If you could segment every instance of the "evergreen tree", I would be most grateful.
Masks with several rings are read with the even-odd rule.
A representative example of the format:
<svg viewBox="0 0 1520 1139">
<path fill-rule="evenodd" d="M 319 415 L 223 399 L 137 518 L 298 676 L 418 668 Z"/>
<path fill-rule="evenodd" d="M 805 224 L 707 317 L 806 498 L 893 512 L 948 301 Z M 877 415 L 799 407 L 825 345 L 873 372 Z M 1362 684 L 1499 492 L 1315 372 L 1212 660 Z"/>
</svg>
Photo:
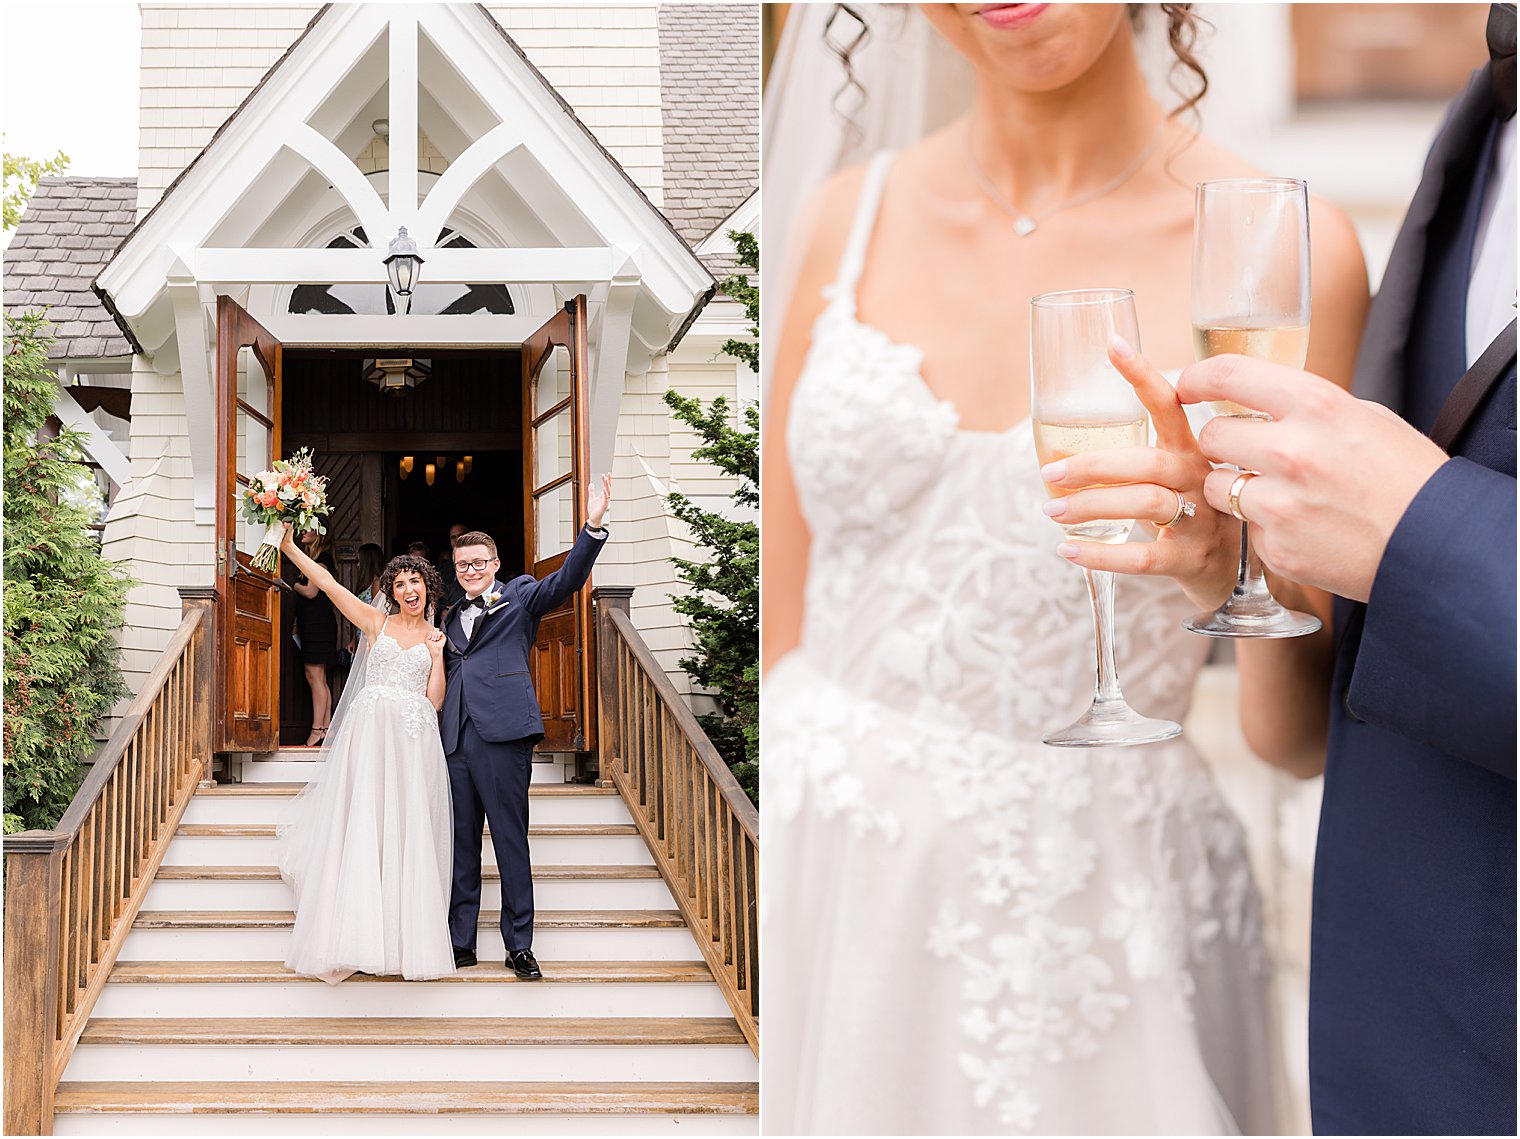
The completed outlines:
<svg viewBox="0 0 1520 1139">
<path fill-rule="evenodd" d="M 3 378 L 5 522 L 3 624 L 4 648 L 4 831 L 54 827 L 82 779 L 82 760 L 94 746 L 94 733 L 117 700 L 125 695 L 114 632 L 120 626 L 128 582 L 118 568 L 103 560 L 91 528 L 100 494 L 85 466 L 80 434 L 68 429 L 55 438 L 40 437 L 57 397 L 56 382 L 46 362 L 51 341 L 40 313 L 7 314 Z"/>
<path fill-rule="evenodd" d="M 759 409 L 754 405 L 742 409 L 742 426 L 732 424 L 727 399 L 717 396 L 704 412 L 700 402 L 671 390 L 663 396 L 675 417 L 692 428 L 704 441 L 691 455 L 740 480 L 731 500 L 748 520 L 733 520 L 720 513 L 701 509 L 680 493 L 669 495 L 670 510 L 691 528 L 696 542 L 713 554 L 706 562 L 674 559 L 678 577 L 692 587 L 690 594 L 673 598 L 674 607 L 690 621 L 696 641 L 696 655 L 680 662 L 695 682 L 711 691 L 721 711 L 698 718 L 751 800 L 758 800 L 759 547 L 758 518 L 759 496 Z M 733 275 L 722 284 L 724 292 L 745 305 L 755 341 L 729 340 L 722 349 L 758 371 L 759 291 L 745 275 Z M 758 271 L 758 245 L 752 233 L 729 231 L 741 266 Z"/>
</svg>

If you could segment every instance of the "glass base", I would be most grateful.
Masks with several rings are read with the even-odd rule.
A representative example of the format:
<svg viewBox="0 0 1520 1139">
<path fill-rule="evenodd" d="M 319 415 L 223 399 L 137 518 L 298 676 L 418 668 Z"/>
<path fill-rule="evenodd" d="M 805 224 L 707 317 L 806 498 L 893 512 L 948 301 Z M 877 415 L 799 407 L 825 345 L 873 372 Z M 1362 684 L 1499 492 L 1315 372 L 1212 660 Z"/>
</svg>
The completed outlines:
<svg viewBox="0 0 1520 1139">
<path fill-rule="evenodd" d="M 1202 635 L 1223 638 L 1288 638 L 1311 634 L 1323 628 L 1318 617 L 1286 609 L 1269 595 L 1264 598 L 1243 599 L 1234 595 L 1214 612 L 1196 614 L 1184 623 L 1185 629 Z"/>
<path fill-rule="evenodd" d="M 1182 727 L 1174 722 L 1143 717 L 1121 701 L 1104 704 L 1094 703 L 1085 714 L 1069 727 L 1045 735 L 1041 741 L 1047 745 L 1058 747 L 1092 747 L 1142 745 L 1174 738 L 1182 734 Z"/>
</svg>

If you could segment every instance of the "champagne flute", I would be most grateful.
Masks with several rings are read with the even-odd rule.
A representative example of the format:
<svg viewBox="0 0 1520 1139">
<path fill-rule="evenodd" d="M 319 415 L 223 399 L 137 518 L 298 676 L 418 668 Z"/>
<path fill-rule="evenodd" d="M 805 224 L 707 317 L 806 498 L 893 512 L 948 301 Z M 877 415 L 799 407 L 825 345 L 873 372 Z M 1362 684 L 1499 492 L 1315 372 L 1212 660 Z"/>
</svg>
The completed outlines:
<svg viewBox="0 0 1520 1139">
<path fill-rule="evenodd" d="M 1031 359 L 1033 432 L 1040 466 L 1085 451 L 1145 445 L 1148 439 L 1149 417 L 1130 385 L 1108 362 L 1108 345 L 1116 333 L 1138 348 L 1139 333 L 1133 292 L 1122 289 L 1093 289 L 1042 294 L 1031 299 Z M 1047 745 L 1072 747 L 1142 744 L 1176 737 L 1183 730 L 1177 723 L 1140 716 L 1126 704 L 1119 685 L 1114 654 L 1114 573 L 1083 569 L 1093 607 L 1097 654 L 1096 685 L 1093 704 L 1073 725 L 1042 737 Z M 1134 519 L 1104 519 L 1063 526 L 1069 536 L 1111 544 L 1124 543 L 1134 525 Z M 1055 494 L 1069 493 L 1047 486 Z"/>
<path fill-rule="evenodd" d="M 1298 179 L 1250 178 L 1200 182 L 1196 188 L 1193 252 L 1192 313 L 1195 349 L 1199 359 L 1230 352 L 1302 369 L 1308 346 L 1311 302 L 1308 203 L 1305 183 Z M 1260 561 L 1250 554 L 1248 524 L 1242 523 L 1238 577 L 1230 597 L 1214 612 L 1197 614 L 1185 623 L 1189 630 L 1210 636 L 1279 638 L 1306 635 L 1322 627 L 1318 618 L 1286 609 L 1272 596 Z M 1266 420 L 1270 416 L 1229 401 L 1217 401 L 1214 408 L 1217 414 Z"/>
</svg>

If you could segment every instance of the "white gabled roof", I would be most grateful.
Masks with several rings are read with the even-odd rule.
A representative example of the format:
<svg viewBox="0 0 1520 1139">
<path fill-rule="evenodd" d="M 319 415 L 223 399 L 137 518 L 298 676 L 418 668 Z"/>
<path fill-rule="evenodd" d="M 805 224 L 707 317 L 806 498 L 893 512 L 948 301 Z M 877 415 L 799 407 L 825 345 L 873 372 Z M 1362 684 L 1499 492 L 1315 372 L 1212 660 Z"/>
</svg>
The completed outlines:
<svg viewBox="0 0 1520 1139">
<path fill-rule="evenodd" d="M 638 286 L 633 331 L 652 348 L 675 342 L 717 287 L 696 254 L 482 5 L 469 5 L 342 4 L 325 6 L 127 237 L 95 282 L 95 290 L 121 326 L 151 350 L 172 334 L 165 293 L 169 277 L 221 286 L 234 271 L 245 283 L 316 279 L 296 275 L 334 273 L 383 282 L 384 247 L 400 225 L 407 225 L 426 258 L 425 274 L 436 280 L 488 280 L 505 269 L 529 274 L 526 280 L 575 287 L 585 281 Z M 319 194 L 336 194 L 369 236 L 370 250 L 302 250 L 295 230 L 273 224 L 282 205 Z M 392 167 L 384 193 L 353 163 L 352 132 L 366 127 L 375 109 L 389 112 Z M 461 210 L 496 209 L 495 229 L 512 255 L 483 249 L 432 249 L 439 230 Z M 431 121 L 462 139 L 445 172 L 416 203 L 416 131 Z"/>
</svg>

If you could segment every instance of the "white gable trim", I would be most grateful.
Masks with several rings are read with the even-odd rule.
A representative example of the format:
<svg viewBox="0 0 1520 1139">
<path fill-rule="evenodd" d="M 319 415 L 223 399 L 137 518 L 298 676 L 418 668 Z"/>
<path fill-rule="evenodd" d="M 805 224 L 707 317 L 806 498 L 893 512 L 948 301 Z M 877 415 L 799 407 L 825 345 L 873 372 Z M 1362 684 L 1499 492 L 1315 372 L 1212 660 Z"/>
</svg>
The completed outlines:
<svg viewBox="0 0 1520 1139">
<path fill-rule="evenodd" d="M 161 304 L 176 255 L 199 283 L 224 276 L 231 261 L 203 272 L 201 255 L 215 230 L 250 193 L 276 201 L 285 196 L 255 183 L 284 148 L 298 155 L 324 176 L 366 227 L 377 274 L 386 244 L 401 224 L 412 230 L 426 260 L 425 272 L 491 273 L 468 280 L 514 280 L 487 256 L 450 265 L 450 255 L 473 251 L 431 249 L 432 238 L 465 196 L 491 168 L 509 169 L 522 180 L 513 186 L 552 229 L 581 237 L 588 228 L 601 236 L 604 250 L 625 250 L 642 293 L 636 336 L 655 350 L 689 324 L 715 285 L 707 269 L 479 5 L 351 4 L 325 8 L 128 238 L 96 281 L 151 354 L 168 337 L 174 322 L 148 313 Z M 418 118 L 417 47 L 421 30 L 504 123 L 471 144 L 421 205 L 416 207 L 415 141 Z M 307 123 L 389 28 L 392 187 L 385 202 L 342 151 Z M 327 263 L 281 250 L 245 251 L 251 266 L 238 284 L 282 274 L 284 283 L 324 282 L 311 274 Z M 585 279 L 584 269 L 556 284 L 575 286 Z M 536 249 L 539 276 L 551 271 Z"/>
</svg>

